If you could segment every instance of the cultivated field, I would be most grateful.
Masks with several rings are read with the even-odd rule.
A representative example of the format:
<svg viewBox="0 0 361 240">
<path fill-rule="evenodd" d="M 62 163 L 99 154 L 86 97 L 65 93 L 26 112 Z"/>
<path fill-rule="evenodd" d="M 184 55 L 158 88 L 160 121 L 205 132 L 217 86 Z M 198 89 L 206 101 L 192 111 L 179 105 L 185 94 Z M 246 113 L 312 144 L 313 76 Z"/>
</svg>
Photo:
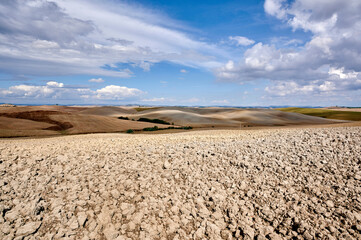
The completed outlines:
<svg viewBox="0 0 361 240">
<path fill-rule="evenodd" d="M 294 113 L 298 113 L 316 117 L 320 117 L 328 119 L 350 120 L 351 121 L 361 121 L 361 109 L 359 108 L 303 108 L 292 107 L 288 108 L 285 108 L 277 109 L 284 112 Z"/>
<path fill-rule="evenodd" d="M 106 134 L 75 135 L 40 139 L 0 139 L 0 239 L 106 239 L 361 239 L 361 127 L 344 127 L 339 128 L 309 128 L 254 130 L 233 130 L 194 131 L 175 134 L 150 135 Z"/>
<path fill-rule="evenodd" d="M 161 107 L 153 108 L 106 106 L 98 107 L 93 106 L 84 107 L 54 106 L 34 106 L 0 107 L 0 137 L 46 136 L 91 133 L 104 133 L 125 132 L 130 129 L 138 132 L 146 128 L 154 128 L 155 125 L 158 129 L 191 127 L 193 128 L 238 129 L 246 127 L 275 126 L 315 125 L 324 124 L 332 124 L 344 122 L 342 118 L 338 118 L 338 120 L 321 118 L 317 116 L 310 116 L 298 113 L 288 112 L 266 109 L 215 108 L 215 107 L 202 108 L 178 107 Z M 154 120 L 159 122 L 150 122 L 138 121 L 142 119 Z"/>
</svg>

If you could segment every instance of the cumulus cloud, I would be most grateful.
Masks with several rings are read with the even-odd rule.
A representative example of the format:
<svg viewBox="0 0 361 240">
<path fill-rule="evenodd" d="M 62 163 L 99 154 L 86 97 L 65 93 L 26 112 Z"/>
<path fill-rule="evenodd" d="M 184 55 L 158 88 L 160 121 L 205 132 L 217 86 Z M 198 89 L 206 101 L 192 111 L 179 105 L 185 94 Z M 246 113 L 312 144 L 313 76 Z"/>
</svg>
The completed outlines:
<svg viewBox="0 0 361 240">
<path fill-rule="evenodd" d="M 153 64 L 163 61 L 170 61 L 189 66 L 208 67 L 218 64 L 211 55 L 224 54 L 218 48 L 210 44 L 194 40 L 182 31 L 182 26 L 171 19 L 141 7 L 122 2 L 85 0 L 74 1 L 66 0 L 28 0 L 0 1 L 0 70 L 5 73 L 14 74 L 37 75 L 91 74 L 105 76 L 130 77 L 129 72 L 115 68 L 107 69 L 103 67 L 119 63 L 129 63 L 148 71 Z"/>
<path fill-rule="evenodd" d="M 297 48 L 285 47 L 277 47 L 271 44 L 258 43 L 246 50 L 242 58 L 238 61 L 232 60 L 214 72 L 220 81 L 232 81 L 241 83 L 259 80 L 271 80 L 271 85 L 264 90 L 270 94 L 282 96 L 298 94 L 308 95 L 320 93 L 334 93 L 338 91 L 352 91 L 361 89 L 361 43 L 358 39 L 361 39 L 361 2 L 357 0 L 351 0 L 346 2 L 342 0 L 321 1 L 296 0 L 291 2 L 283 0 L 266 0 L 264 6 L 266 12 L 282 21 L 294 30 L 303 30 L 312 34 L 311 39 L 302 46 Z"/>
<path fill-rule="evenodd" d="M 187 73 L 188 71 L 184 69 L 181 69 L 180 72 L 183 73 Z"/>
<path fill-rule="evenodd" d="M 247 46 L 252 45 L 256 42 L 255 41 L 242 36 L 230 36 L 229 39 L 230 40 L 236 43 L 238 47 L 239 46 Z"/>
<path fill-rule="evenodd" d="M 105 80 L 101 78 L 93 78 L 87 81 L 90 81 L 88 82 L 101 83 L 105 81 Z"/>
<path fill-rule="evenodd" d="M 288 82 L 279 82 L 278 84 L 271 86 L 266 87 L 266 91 L 271 94 L 275 96 L 297 95 L 303 95 L 316 92 L 319 93 L 323 92 L 327 92 L 335 90 L 336 88 L 334 83 L 327 81 L 320 85 L 316 84 L 318 83 L 305 85 L 303 86 L 298 84 L 297 82 L 290 81 Z"/>
<path fill-rule="evenodd" d="M 61 88 L 65 86 L 64 85 L 63 83 L 59 83 L 54 81 L 50 81 L 48 82 L 47 82 L 46 86 L 51 87 L 57 87 Z"/>
<path fill-rule="evenodd" d="M 136 99 L 145 93 L 138 89 L 134 88 L 130 88 L 123 86 L 110 85 L 103 88 L 92 90 L 94 89 L 86 88 L 68 87 L 62 83 L 57 82 L 53 81 L 49 81 L 45 85 L 41 86 L 29 85 L 18 85 L 12 86 L 7 89 L 0 89 L 0 99 L 26 99 L 35 101 L 39 100 L 54 99 L 62 100 L 67 99 L 79 100 L 80 99 L 88 99 L 95 103 L 97 99 L 98 100 L 129 100 Z"/>
<path fill-rule="evenodd" d="M 129 88 L 122 86 L 110 85 L 103 88 L 99 89 L 95 91 L 95 97 L 99 99 L 118 100 L 122 100 L 126 98 L 133 98 L 145 93 L 140 90 L 135 88 Z"/>
<path fill-rule="evenodd" d="M 284 19 L 286 17 L 286 13 L 282 8 L 282 4 L 287 1 L 285 0 L 266 0 L 264 4 L 264 6 L 265 12 L 271 15 L 275 16 L 280 19 Z"/>
</svg>

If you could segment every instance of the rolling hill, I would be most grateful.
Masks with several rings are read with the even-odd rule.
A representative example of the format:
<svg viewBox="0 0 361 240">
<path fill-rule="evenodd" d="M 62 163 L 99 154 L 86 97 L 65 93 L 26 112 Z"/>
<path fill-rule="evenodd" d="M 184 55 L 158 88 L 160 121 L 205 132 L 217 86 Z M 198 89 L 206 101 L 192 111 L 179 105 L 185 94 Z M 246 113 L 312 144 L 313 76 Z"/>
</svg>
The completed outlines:
<svg viewBox="0 0 361 240">
<path fill-rule="evenodd" d="M 156 127 L 162 129 L 170 127 L 170 125 L 160 124 L 152 122 L 136 121 L 142 118 L 161 120 L 171 123 L 173 127 L 190 126 L 194 128 L 235 128 L 237 129 L 247 127 L 270 126 L 310 125 L 340 123 L 342 120 L 327 119 L 317 116 L 321 114 L 312 113 L 308 115 L 302 114 L 306 110 L 292 109 L 286 110 L 254 109 L 226 108 L 214 107 L 201 108 L 192 107 L 167 107 L 141 108 L 106 106 L 96 107 L 92 106 L 88 107 L 81 107 L 59 106 L 55 105 L 53 106 L 32 106 L 10 107 L 0 107 L 0 137 L 33 136 L 42 136 L 68 134 L 97 133 L 124 132 L 129 129 L 136 130 L 142 130 L 145 128 L 151 128 Z M 342 112 L 343 116 L 355 116 L 354 112 Z M 320 111 L 323 113 L 330 111 Z M 117 119 L 120 117 L 124 119 Z"/>
<path fill-rule="evenodd" d="M 352 121 L 361 121 L 361 112 L 353 111 L 352 110 L 346 111 L 325 109 L 313 108 L 300 108 L 292 107 L 290 108 L 282 108 L 278 109 L 279 111 L 295 113 L 299 113 L 311 116 L 314 116 L 329 119 L 347 120 Z"/>
</svg>

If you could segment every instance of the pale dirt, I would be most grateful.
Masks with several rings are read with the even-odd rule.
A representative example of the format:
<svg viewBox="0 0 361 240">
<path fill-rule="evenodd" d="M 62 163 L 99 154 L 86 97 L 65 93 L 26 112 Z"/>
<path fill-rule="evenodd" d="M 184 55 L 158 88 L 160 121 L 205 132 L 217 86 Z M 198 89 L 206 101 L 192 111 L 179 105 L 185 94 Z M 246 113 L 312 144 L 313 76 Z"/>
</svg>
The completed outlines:
<svg viewBox="0 0 361 240">
<path fill-rule="evenodd" d="M 99 134 L 55 137 L 43 139 L 0 139 L 0 239 L 300 239 L 361 239 L 361 127 L 344 127 L 337 128 L 271 129 L 241 131 L 237 130 L 191 131 L 183 133 L 155 135 Z"/>
</svg>

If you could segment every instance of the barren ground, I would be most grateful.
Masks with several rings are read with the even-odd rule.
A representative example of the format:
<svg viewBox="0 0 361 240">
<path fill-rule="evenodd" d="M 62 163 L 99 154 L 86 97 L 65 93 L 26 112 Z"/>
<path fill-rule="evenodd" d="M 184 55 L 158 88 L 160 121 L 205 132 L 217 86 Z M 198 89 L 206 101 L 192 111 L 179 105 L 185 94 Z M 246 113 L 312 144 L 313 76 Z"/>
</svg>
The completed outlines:
<svg viewBox="0 0 361 240">
<path fill-rule="evenodd" d="M 254 130 L 219 130 L 153 135 L 100 134 L 65 136 L 42 139 L 0 139 L 0 239 L 212 239 L 361 239 L 361 127 L 342 127 L 336 128 L 309 128 Z"/>
</svg>

